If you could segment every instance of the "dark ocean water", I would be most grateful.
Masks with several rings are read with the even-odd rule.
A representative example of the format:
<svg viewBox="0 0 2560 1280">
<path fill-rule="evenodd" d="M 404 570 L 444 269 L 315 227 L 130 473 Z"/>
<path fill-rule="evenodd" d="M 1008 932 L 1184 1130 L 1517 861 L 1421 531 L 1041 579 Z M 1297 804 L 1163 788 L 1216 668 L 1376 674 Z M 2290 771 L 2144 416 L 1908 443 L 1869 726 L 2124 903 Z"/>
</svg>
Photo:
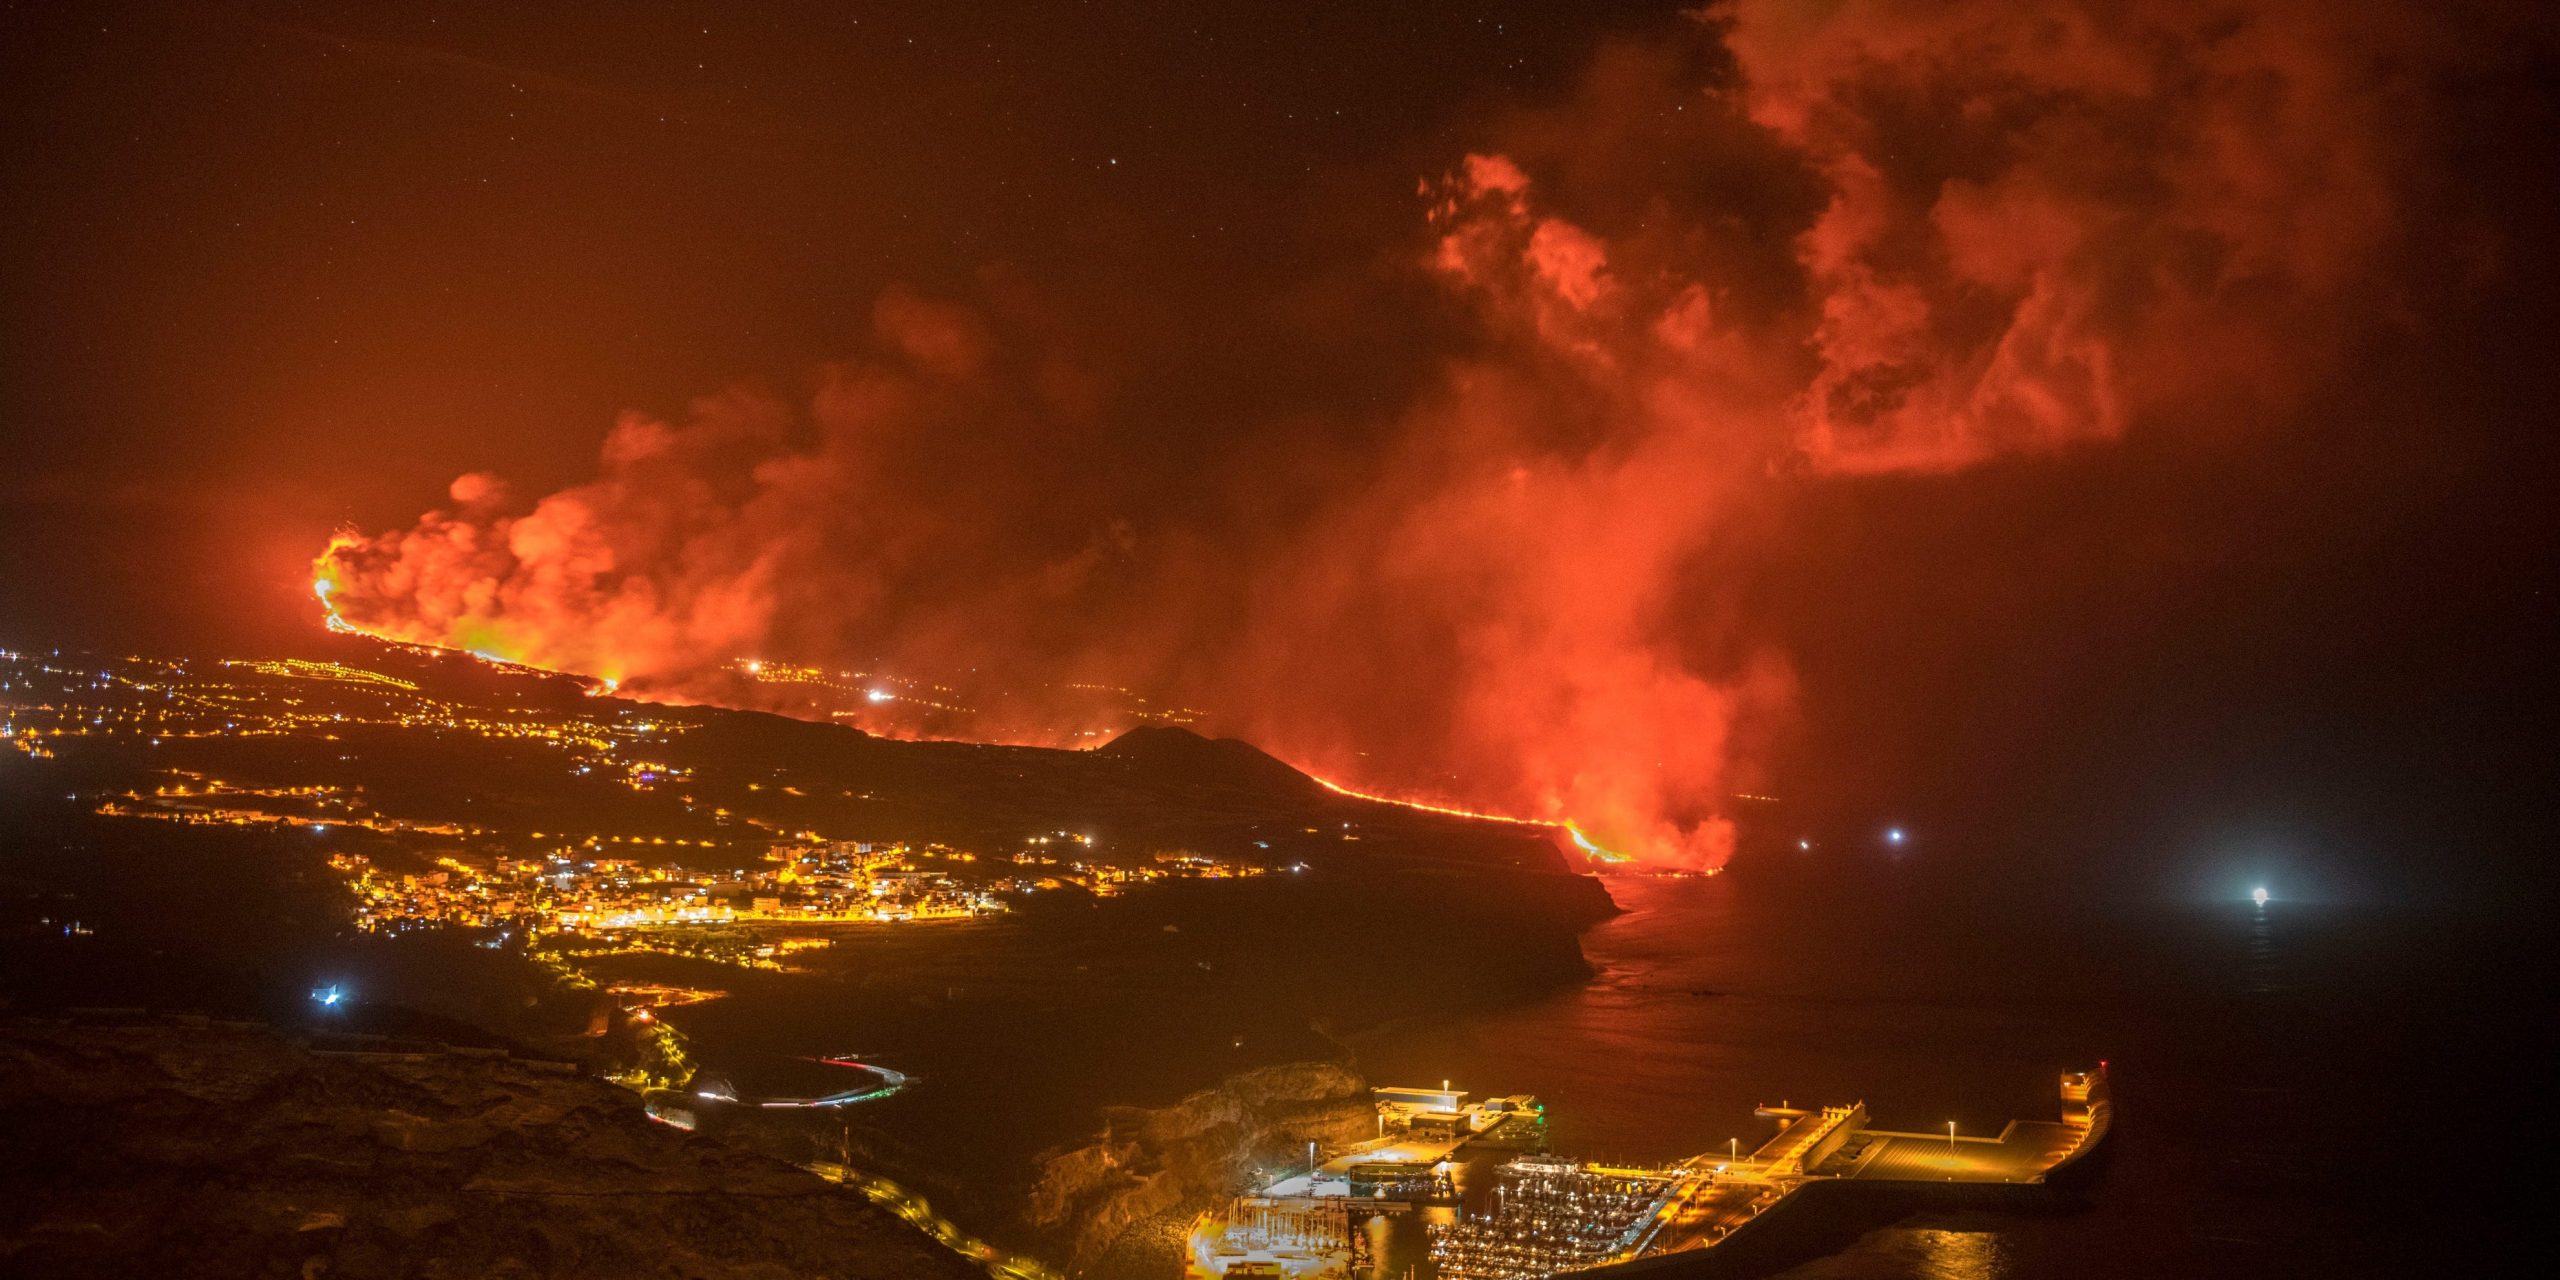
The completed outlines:
<svg viewBox="0 0 2560 1280">
<path fill-rule="evenodd" d="M 2081 1202 L 2042 1213 L 1966 1211 L 1857 1222 L 1772 1270 L 1798 1279 L 2545 1275 L 2552 1028 L 2549 897 L 2517 893 L 2452 909 L 2391 903 L 2163 901 L 2009 891 L 1985 877 L 1899 866 L 1808 868 L 1769 863 L 1711 879 L 1612 878 L 1621 913 L 1581 931 L 1584 981 L 1555 917 L 1516 925 L 1453 877 L 1395 898 L 1360 877 L 1204 882 L 980 923 L 854 931 L 803 974 L 759 973 L 649 956 L 625 962 L 631 976 L 720 988 L 729 998 L 671 1011 L 704 1060 L 754 1091 L 839 1089 L 843 1072 L 806 1059 L 849 1052 L 915 1075 L 913 1088 L 850 1114 L 883 1165 L 977 1232 L 1006 1240 L 1040 1153 L 1092 1141 L 1112 1105 L 1162 1106 L 1244 1069 L 1353 1051 L 1370 1080 L 1542 1096 L 1560 1152 L 1633 1161 L 1668 1160 L 1764 1137 L 1755 1104 L 1865 1101 L 1879 1126 L 1991 1134 L 2007 1119 L 2052 1117 L 2057 1073 L 2109 1061 L 2118 1111 L 2096 1179 Z M 454 938 L 345 939 L 342 907 L 301 837 L 45 825 L 46 810 L 0 788 L 15 812 L 0 869 L 45 892 L 21 898 L 28 911 L 75 903 L 96 937 L 8 934 L 0 994 L 19 1006 L 146 1005 L 292 1020 L 316 981 L 347 982 L 368 1004 L 436 1010 L 520 1037 L 551 1036 L 523 966 Z M 459 1038 L 459 1021 L 376 1029 Z"/>
<path fill-rule="evenodd" d="M 1248 1066 L 1340 1052 L 1312 1023 L 1373 1028 L 1346 1037 L 1369 1080 L 1541 1096 L 1559 1153 L 1645 1163 L 1759 1143 L 1773 1126 L 1751 1115 L 1756 1104 L 1865 1102 L 1878 1127 L 1991 1135 L 2010 1119 L 2053 1119 L 2059 1073 L 2109 1063 L 2118 1117 L 2092 1186 L 2044 1211 L 1947 1210 L 1835 1223 L 1766 1272 L 1801 1279 L 1969 1278 L 2500 1275 L 2530 1218 L 2516 1208 L 2543 1145 L 2534 1137 L 2551 1041 L 2534 903 L 2468 913 L 2312 902 L 2037 900 L 1899 869 L 1742 872 L 1710 879 L 1612 878 L 1621 913 L 1580 936 L 1593 978 L 1540 984 L 1490 976 L 1505 939 L 1372 902 L 1351 885 L 1304 895 L 1291 886 L 1206 885 L 1118 900 L 1096 913 L 851 937 L 808 976 L 721 976 L 732 998 L 674 1013 L 709 1061 L 756 1085 L 801 1055 L 857 1051 L 919 1076 L 915 1088 L 851 1116 L 965 1225 L 1002 1239 L 1038 1152 L 1091 1140 L 1104 1105 L 1160 1106 Z"/>
<path fill-rule="evenodd" d="M 2063 906 L 1991 899 L 1904 882 L 1733 876 L 1705 879 L 1620 878 L 1610 886 L 1627 913 L 1586 933 L 1582 946 L 1599 973 L 1590 984 L 1494 1012 L 1401 1024 L 1359 1042 L 1360 1065 L 1373 1079 L 1542 1096 L 1558 1151 L 1647 1162 L 1758 1142 L 1774 1127 L 1750 1114 L 1759 1102 L 1866 1102 L 1879 1127 L 1992 1134 L 2007 1118 L 2051 1119 L 2058 1072 L 2109 1062 L 2119 1119 L 2086 1202 L 2034 1214 L 1952 1211 L 1860 1227 L 1782 1272 L 1798 1279 L 2224 1276 L 2506 1274 L 2525 1221 L 2512 1212 L 2519 1170 L 2538 1149 L 2522 1119 L 2548 1075 L 2548 1010 L 2518 928 L 2482 926 L 2476 917 L 2285 901 Z"/>
</svg>

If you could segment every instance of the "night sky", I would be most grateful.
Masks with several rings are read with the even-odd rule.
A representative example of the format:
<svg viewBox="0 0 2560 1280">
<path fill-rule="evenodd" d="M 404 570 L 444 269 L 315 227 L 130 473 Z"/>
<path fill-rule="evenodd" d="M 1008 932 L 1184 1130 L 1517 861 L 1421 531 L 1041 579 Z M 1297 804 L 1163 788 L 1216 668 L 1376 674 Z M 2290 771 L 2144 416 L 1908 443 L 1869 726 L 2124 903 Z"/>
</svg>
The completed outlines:
<svg viewBox="0 0 2560 1280">
<path fill-rule="evenodd" d="M 2556 565 L 2551 455 L 2555 40 L 2535 5 L 2135 4 L 1319 5 L 630 5 L 558 11 L 396 4 L 18 5 L 0 19 L 8 165 L 0 275 L 0 643 L 202 653 L 293 650 L 320 638 L 311 562 L 344 529 L 340 598 L 367 629 L 623 678 L 677 697 L 708 665 L 741 655 L 1129 683 L 1212 709 L 1216 726 L 1370 785 L 1585 821 L 1648 857 L 1718 862 L 1761 839 L 1734 794 L 1783 794 L 1796 824 L 1844 833 L 1904 820 L 1945 858 L 2203 894 L 2239 867 L 2278 867 L 2331 893 L 2427 892 L 2468 871 L 2530 872 L 2545 842 Z"/>
<path fill-rule="evenodd" d="M 277 5 L 12 6 L 5 49 L 10 151 L 6 397 L 13 422 L 8 607 L 41 599 L 48 624 L 116 635 L 166 619 L 162 641 L 270 639 L 306 628 L 307 560 L 333 525 L 406 519 L 470 469 L 560 484 L 583 473 L 618 409 L 671 407 L 740 379 L 791 385 L 859 338 L 883 287 L 965 291 L 988 269 L 1020 271 L 1182 384 L 1156 393 L 1215 403 L 1240 378 L 1239 397 L 1397 395 L 1415 376 L 1341 335 L 1327 352 L 1272 352 L 1252 335 L 1292 281 L 1384 248 L 1367 237 L 1414 216 L 1413 176 L 1464 149 L 1468 119 L 1560 92 L 1604 25 L 1589 5 L 1514 6 L 1386 19 L 1359 4 L 1264 19 L 1176 5 L 757 6 L 626 6 L 585 18 L 527 16 L 518 6 Z M 62 600 L 51 577 L 69 563 L 97 584 Z M 1409 349 L 1428 318 L 1391 317 Z M 1660 11 L 1628 10 L 1629 26 L 1660 26 Z"/>
</svg>

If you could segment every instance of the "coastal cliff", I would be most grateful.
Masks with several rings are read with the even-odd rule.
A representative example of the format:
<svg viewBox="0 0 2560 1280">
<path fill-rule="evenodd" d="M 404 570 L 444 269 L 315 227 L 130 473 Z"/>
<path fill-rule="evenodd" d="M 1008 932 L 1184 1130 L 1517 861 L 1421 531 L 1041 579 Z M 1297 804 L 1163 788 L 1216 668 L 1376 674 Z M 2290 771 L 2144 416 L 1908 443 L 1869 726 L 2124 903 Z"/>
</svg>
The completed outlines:
<svg viewBox="0 0 2560 1280">
<path fill-rule="evenodd" d="M 1059 1238 L 1071 1270 L 1082 1270 L 1128 1243 L 1124 1236 L 1153 1236 L 1254 1183 L 1258 1171 L 1302 1161 L 1309 1140 L 1332 1150 L 1369 1136 L 1375 1120 L 1366 1082 L 1349 1069 L 1329 1063 L 1294 1063 L 1248 1071 L 1161 1109 L 1112 1108 L 1094 1142 L 1046 1156 L 1023 1216 L 1030 1225 Z"/>
</svg>

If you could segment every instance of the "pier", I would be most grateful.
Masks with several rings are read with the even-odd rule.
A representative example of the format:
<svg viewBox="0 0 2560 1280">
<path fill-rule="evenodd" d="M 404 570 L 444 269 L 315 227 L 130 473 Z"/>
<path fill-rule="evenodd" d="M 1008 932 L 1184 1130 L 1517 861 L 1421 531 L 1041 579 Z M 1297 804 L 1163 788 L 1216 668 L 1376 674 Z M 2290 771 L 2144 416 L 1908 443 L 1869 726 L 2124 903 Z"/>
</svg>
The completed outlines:
<svg viewBox="0 0 2560 1280">
<path fill-rule="evenodd" d="M 2061 1116 L 2054 1121 L 2010 1121 L 1996 1137 L 1870 1128 L 1864 1104 L 1807 1111 L 1782 1106 L 1760 1108 L 1756 1114 L 1783 1122 L 1780 1132 L 1743 1159 L 1720 1161 L 1704 1156 L 1681 1164 L 1679 1192 L 1666 1205 L 1652 1233 L 1640 1246 L 1600 1265 L 1614 1267 L 1712 1247 L 1730 1239 L 1810 1185 L 1836 1183 L 1919 1188 L 1964 1185 L 2036 1186 L 2089 1152 L 2104 1135 L 2111 1112 L 2103 1063 L 2097 1071 L 2068 1073 L 2060 1077 Z"/>
</svg>

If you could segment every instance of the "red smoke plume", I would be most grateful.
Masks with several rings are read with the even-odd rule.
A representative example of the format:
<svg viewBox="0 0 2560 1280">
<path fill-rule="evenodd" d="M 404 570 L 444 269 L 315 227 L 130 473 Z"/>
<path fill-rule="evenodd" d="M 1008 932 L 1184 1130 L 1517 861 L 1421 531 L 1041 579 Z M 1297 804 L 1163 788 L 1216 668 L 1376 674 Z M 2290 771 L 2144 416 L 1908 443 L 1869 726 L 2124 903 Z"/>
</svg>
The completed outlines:
<svg viewBox="0 0 2560 1280">
<path fill-rule="evenodd" d="M 1077 351 L 1072 324 L 1004 279 L 975 307 L 893 291 L 877 305 L 870 354 L 827 368 L 805 398 L 742 391 L 700 401 L 676 423 L 629 414 L 607 435 L 597 479 L 521 505 L 495 477 L 467 476 L 414 529 L 335 542 L 318 566 L 334 607 L 361 629 L 704 697 L 721 665 L 750 654 L 941 675 L 977 668 L 1168 690 L 1291 758 L 1353 783 L 1579 823 L 1602 843 L 1670 863 L 1721 864 L 1734 845 L 1727 813 L 1791 700 L 1790 665 L 1751 618 L 1740 589 L 1771 505 L 1835 473 L 1937 472 L 2281 408 L 2331 361 L 2374 281 L 2426 41 L 2389 5 L 2160 3 L 1739 5 L 1707 11 L 1682 38 L 1604 48 L 1571 102 L 1505 122 L 1498 143 L 1421 185 L 1427 236 L 1411 255 L 1473 318 L 1415 401 L 1291 457 L 1248 447 L 1175 478 L 1213 500 L 1171 504 L 1109 425 L 1131 381 Z M 1287 421 L 1289 406 L 1245 405 L 1237 413 Z"/>
</svg>

